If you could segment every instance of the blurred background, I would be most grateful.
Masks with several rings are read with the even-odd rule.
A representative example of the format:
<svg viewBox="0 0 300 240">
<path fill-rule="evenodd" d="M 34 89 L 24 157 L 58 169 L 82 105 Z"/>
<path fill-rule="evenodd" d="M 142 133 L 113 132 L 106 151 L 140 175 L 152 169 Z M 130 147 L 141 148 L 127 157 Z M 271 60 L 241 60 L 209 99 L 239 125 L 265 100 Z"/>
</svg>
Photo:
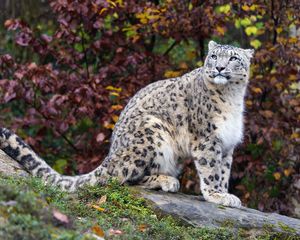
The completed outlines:
<svg viewBox="0 0 300 240">
<path fill-rule="evenodd" d="M 264 211 L 274 211 L 292 216 L 300 217 L 300 78 L 299 70 L 300 58 L 300 2 L 296 0 L 252 0 L 242 1 L 158 0 L 142 1 L 126 0 L 46 0 L 0 0 L 0 125 L 12 129 L 23 138 L 60 173 L 71 174 L 85 173 L 93 169 L 101 163 L 108 151 L 110 135 L 120 112 L 137 90 L 150 83 L 165 78 L 177 77 L 191 70 L 202 66 L 207 50 L 207 44 L 210 40 L 256 50 L 251 70 L 251 78 L 246 99 L 246 114 L 244 143 L 235 151 L 235 157 L 230 184 L 230 191 L 240 197 L 246 206 Z M 181 180 L 183 192 L 194 194 L 199 192 L 199 185 L 192 161 L 187 160 L 185 171 Z"/>
</svg>

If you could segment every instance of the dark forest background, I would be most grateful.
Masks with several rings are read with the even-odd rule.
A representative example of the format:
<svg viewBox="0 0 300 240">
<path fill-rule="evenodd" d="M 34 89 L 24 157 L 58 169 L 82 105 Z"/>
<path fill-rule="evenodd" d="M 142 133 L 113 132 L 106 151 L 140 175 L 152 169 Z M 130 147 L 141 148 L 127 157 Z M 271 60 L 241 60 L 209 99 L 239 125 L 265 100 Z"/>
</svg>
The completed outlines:
<svg viewBox="0 0 300 240">
<path fill-rule="evenodd" d="M 123 0 L 51 0 L 47 1 L 25 0 L 1 0 L 0 5 L 0 125 L 14 130 L 24 139 L 59 172 L 67 174 L 76 174 L 88 172 L 100 164 L 108 151 L 110 135 L 120 112 L 137 90 L 156 80 L 179 76 L 202 65 L 206 54 L 208 41 L 212 39 L 220 43 L 226 43 L 256 50 L 251 71 L 251 78 L 246 100 L 246 115 L 244 143 L 236 150 L 231 181 L 231 191 L 240 197 L 245 205 L 265 211 L 274 211 L 299 217 L 300 181 L 300 85 L 299 81 L 300 49 L 300 2 L 296 0 L 250 0 L 242 1 L 158 0 L 145 1 Z M 192 162 L 187 160 L 184 174 L 181 180 L 183 191 L 189 193 L 199 193 L 199 184 Z"/>
</svg>

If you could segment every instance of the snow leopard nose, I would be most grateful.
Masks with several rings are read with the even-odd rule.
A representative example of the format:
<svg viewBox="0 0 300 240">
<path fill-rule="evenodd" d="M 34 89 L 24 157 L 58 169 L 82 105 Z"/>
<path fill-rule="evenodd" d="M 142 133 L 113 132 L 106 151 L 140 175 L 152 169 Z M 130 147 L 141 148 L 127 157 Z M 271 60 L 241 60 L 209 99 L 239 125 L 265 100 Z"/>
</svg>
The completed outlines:
<svg viewBox="0 0 300 240">
<path fill-rule="evenodd" d="M 226 68 L 224 67 L 216 67 L 216 69 L 220 72 Z"/>
</svg>

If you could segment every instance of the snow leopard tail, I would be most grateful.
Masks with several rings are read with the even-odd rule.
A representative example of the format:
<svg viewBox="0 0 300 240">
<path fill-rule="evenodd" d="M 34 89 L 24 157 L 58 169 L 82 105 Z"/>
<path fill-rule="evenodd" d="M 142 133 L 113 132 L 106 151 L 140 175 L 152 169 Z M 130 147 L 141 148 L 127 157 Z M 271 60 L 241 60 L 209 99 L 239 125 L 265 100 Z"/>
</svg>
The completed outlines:
<svg viewBox="0 0 300 240">
<path fill-rule="evenodd" d="M 101 165 L 91 172 L 86 174 L 74 176 L 68 176 L 62 175 L 57 172 L 53 169 L 41 158 L 19 137 L 16 134 L 9 130 L 4 128 L 0 128 L 0 149 L 23 166 L 23 168 L 34 176 L 42 178 L 45 183 L 51 185 L 60 187 L 63 191 L 74 192 L 79 188 L 86 184 L 91 185 L 105 185 L 109 177 L 106 167 Z"/>
</svg>

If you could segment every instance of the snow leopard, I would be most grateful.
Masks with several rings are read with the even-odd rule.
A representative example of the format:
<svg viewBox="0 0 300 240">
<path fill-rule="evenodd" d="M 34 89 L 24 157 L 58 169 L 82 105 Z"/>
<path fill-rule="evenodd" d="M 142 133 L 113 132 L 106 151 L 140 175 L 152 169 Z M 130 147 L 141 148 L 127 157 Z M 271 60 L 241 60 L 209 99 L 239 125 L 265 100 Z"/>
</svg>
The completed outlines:
<svg viewBox="0 0 300 240">
<path fill-rule="evenodd" d="M 100 166 L 88 173 L 75 176 L 61 175 L 53 169 L 41 158 L 19 137 L 11 131 L 5 128 L 0 128 L 0 148 L 8 155 L 17 161 L 29 172 L 34 176 L 40 177 L 45 183 L 59 187 L 63 190 L 73 192 L 87 184 L 104 186 L 110 178 L 115 178 L 122 184 L 140 185 L 145 188 L 152 189 L 160 189 L 167 192 L 177 192 L 180 187 L 179 176 L 182 171 L 182 159 L 193 159 L 200 182 L 200 189 L 203 196 L 206 201 L 227 206 L 240 208 L 241 200 L 233 194 L 228 193 L 228 187 L 234 149 L 243 139 L 243 118 L 245 93 L 249 78 L 250 61 L 254 53 L 253 49 L 244 49 L 229 45 L 225 45 L 210 41 L 208 45 L 208 53 L 205 59 L 203 66 L 181 76 L 169 79 L 157 81 L 143 88 L 134 95 L 121 113 L 119 119 L 115 125 L 110 142 L 111 146 L 107 155 Z"/>
</svg>

